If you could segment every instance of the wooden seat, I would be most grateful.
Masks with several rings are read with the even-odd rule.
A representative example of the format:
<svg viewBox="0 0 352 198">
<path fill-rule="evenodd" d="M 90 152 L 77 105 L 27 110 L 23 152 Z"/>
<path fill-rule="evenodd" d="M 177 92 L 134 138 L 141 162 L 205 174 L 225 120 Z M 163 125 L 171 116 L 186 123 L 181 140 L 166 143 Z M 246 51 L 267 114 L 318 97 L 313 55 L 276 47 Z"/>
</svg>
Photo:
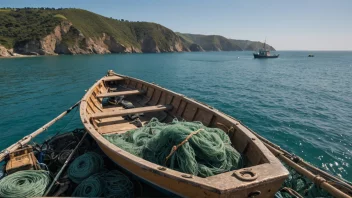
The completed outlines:
<svg viewBox="0 0 352 198">
<path fill-rule="evenodd" d="M 124 78 L 117 76 L 106 76 L 108 77 L 104 77 L 103 79 L 105 82 L 110 81 L 117 81 L 125 79 Z"/>
<path fill-rule="evenodd" d="M 172 109 L 172 105 L 158 105 L 154 106 L 150 106 L 137 108 L 128 109 L 126 109 L 120 110 L 122 109 L 117 110 L 113 110 L 109 112 L 106 112 L 96 113 L 91 116 L 91 118 L 96 119 L 106 118 L 111 117 L 122 116 L 131 114 L 142 113 L 154 112 L 168 110 Z"/>
<path fill-rule="evenodd" d="M 131 95 L 140 94 L 144 93 L 144 91 L 136 90 L 129 90 L 131 91 L 127 91 L 113 92 L 105 93 L 97 95 L 97 98 L 114 97 L 118 96 Z"/>
</svg>

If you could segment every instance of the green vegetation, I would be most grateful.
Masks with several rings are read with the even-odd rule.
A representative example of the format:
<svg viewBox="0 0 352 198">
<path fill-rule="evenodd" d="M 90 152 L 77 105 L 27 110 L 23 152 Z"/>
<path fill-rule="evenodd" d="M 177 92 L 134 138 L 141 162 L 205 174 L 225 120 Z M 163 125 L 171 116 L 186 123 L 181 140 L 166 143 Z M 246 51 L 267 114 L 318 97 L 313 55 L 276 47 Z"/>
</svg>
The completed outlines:
<svg viewBox="0 0 352 198">
<path fill-rule="evenodd" d="M 192 44 L 196 42 L 191 39 L 193 38 L 188 37 L 187 34 L 183 34 L 178 32 L 175 33 L 180 37 L 184 44 L 188 47 Z"/>
<path fill-rule="evenodd" d="M 54 14 L 54 17 L 61 18 L 62 19 L 66 19 L 64 20 L 68 19 L 64 16 L 60 14 L 56 14 L 55 16 Z"/>
<path fill-rule="evenodd" d="M 0 12 L 10 12 L 12 10 L 8 9 L 0 9 Z"/>
<path fill-rule="evenodd" d="M 147 38 L 152 38 L 161 49 L 168 49 L 175 41 L 177 37 L 177 35 L 171 30 L 165 27 L 155 23 L 141 22 L 130 22 L 128 24 L 133 33 L 138 41 L 141 41 Z"/>
<path fill-rule="evenodd" d="M 239 40 L 229 39 L 233 42 L 234 42 L 244 50 L 251 51 L 256 51 L 262 48 L 263 48 L 263 43 L 261 42 L 255 41 L 243 40 Z M 266 48 L 272 51 L 275 51 L 275 49 L 271 46 L 267 44 L 266 43 Z"/>
<path fill-rule="evenodd" d="M 138 44 L 135 39 L 130 28 L 129 27 L 127 22 L 122 22 L 118 20 L 105 17 L 85 10 L 79 9 L 66 9 L 62 10 L 57 11 L 66 17 L 73 25 L 76 28 L 86 37 L 90 37 L 94 38 L 101 37 L 105 33 L 115 38 L 119 42 L 125 45 L 130 45 L 137 46 Z"/>
<path fill-rule="evenodd" d="M 207 51 L 216 51 L 221 50 L 225 51 L 236 50 L 258 50 L 263 44 L 259 42 L 244 41 L 228 39 L 224 37 L 216 35 L 203 35 L 174 33 L 173 31 L 159 24 L 146 22 L 132 22 L 122 19 L 120 20 L 106 17 L 81 9 L 65 9 L 43 8 L 0 8 L 0 44 L 9 49 L 22 45 L 31 40 L 39 40 L 53 32 L 54 28 L 63 21 L 68 21 L 72 23 L 72 27 L 68 33 L 62 36 L 62 42 L 67 46 L 71 46 L 78 44 L 80 48 L 85 48 L 85 39 L 77 40 L 80 34 L 87 38 L 102 38 L 104 33 L 126 47 L 131 47 L 146 51 L 158 48 L 162 51 L 169 51 L 178 41 L 182 41 L 184 46 L 188 47 L 193 44 L 197 44 Z"/>
<path fill-rule="evenodd" d="M 85 10 L 79 9 L 64 9 L 57 12 L 64 15 L 68 20 L 72 22 L 75 27 L 79 30 L 87 37 L 101 37 L 105 33 L 113 37 L 117 41 L 122 44 L 126 46 L 131 46 L 135 47 L 140 48 L 140 43 L 143 39 L 148 38 L 152 38 L 156 43 L 159 47 L 167 49 L 171 43 L 177 37 L 173 31 L 168 29 L 165 27 L 155 23 L 143 22 L 129 22 L 123 19 L 119 20 L 106 17 Z"/>
<path fill-rule="evenodd" d="M 63 20 L 67 20 L 71 22 L 75 28 L 87 38 L 101 38 L 104 33 L 112 37 L 118 42 L 126 46 L 127 47 L 132 46 L 136 48 L 141 48 L 140 43 L 145 39 L 153 39 L 158 47 L 162 49 L 168 49 L 171 44 L 178 38 L 174 32 L 156 23 L 140 22 L 129 22 L 123 19 L 119 20 L 106 17 L 81 9 L 62 9 L 40 8 L 35 9 L 29 8 L 22 9 L 1 9 L 0 16 L 2 20 L 0 22 L 0 44 L 1 44 L 8 48 L 12 48 L 18 43 L 31 40 L 37 40 L 51 33 L 55 27 Z M 68 45 L 73 45 L 75 42 L 74 38 L 75 34 L 65 35 L 64 42 Z"/>
<path fill-rule="evenodd" d="M 15 44 L 30 40 L 34 40 L 39 39 L 53 31 L 54 27 L 60 22 L 60 19 L 56 18 L 50 11 L 34 9 L 6 9 L 6 11 L 0 12 L 0 44 L 4 45 L 7 48 L 11 48 L 15 46 Z"/>
<path fill-rule="evenodd" d="M 221 50 L 226 51 L 231 50 L 229 51 L 236 50 L 244 50 L 255 51 L 263 47 L 263 43 L 259 42 L 255 42 L 246 40 L 240 40 L 228 39 L 222 36 L 216 35 L 203 35 L 195 34 L 175 33 L 180 36 L 181 39 L 185 44 L 188 48 L 191 44 L 195 43 L 201 46 L 204 50 L 209 51 L 215 51 L 220 49 Z M 275 50 L 275 49 L 268 45 L 267 46 L 271 50 Z"/>
<path fill-rule="evenodd" d="M 187 34 L 177 33 L 183 40 L 184 41 L 190 46 L 190 44 L 195 43 L 201 46 L 204 50 L 209 51 L 227 51 L 242 50 L 235 42 L 231 42 L 231 40 L 224 38 L 226 37 L 215 35 L 207 35 L 191 34 Z"/>
</svg>

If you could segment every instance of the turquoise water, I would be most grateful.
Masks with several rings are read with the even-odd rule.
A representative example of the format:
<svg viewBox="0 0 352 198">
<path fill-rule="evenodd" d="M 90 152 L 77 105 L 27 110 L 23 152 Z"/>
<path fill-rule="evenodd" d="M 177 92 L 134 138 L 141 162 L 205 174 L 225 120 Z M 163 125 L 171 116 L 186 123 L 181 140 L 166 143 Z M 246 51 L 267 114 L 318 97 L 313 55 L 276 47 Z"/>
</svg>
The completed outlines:
<svg viewBox="0 0 352 198">
<path fill-rule="evenodd" d="M 251 128 L 270 140 L 291 152 L 318 166 L 352 181 L 352 52 L 281 52 L 280 58 L 264 60 L 253 59 L 250 52 L 207 52 L 203 53 L 136 54 L 116 55 L 93 55 L 63 56 L 5 59 L 0 59 L 0 150 L 5 148 L 27 134 L 35 130 L 71 106 L 83 96 L 86 90 L 98 79 L 105 75 L 108 69 L 112 69 L 119 73 L 149 81 L 209 104 L 240 120 Z M 35 140 L 40 142 L 58 130 L 66 131 L 81 126 L 78 112 L 74 111 Z M 314 59 L 306 56 L 311 53 L 315 54 Z"/>
</svg>

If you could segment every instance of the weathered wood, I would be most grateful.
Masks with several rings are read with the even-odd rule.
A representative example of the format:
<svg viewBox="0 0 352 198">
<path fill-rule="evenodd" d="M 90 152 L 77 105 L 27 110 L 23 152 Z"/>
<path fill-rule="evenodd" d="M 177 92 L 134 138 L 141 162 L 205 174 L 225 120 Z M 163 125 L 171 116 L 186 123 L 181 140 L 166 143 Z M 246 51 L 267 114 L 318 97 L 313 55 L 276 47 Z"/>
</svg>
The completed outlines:
<svg viewBox="0 0 352 198">
<path fill-rule="evenodd" d="M 125 79 L 124 78 L 117 76 L 106 76 L 108 77 L 104 77 L 103 80 L 103 81 L 107 82 L 108 81 L 117 81 Z"/>
<path fill-rule="evenodd" d="M 289 174 L 281 163 L 275 156 L 281 156 L 284 160 L 288 160 L 288 155 L 283 155 L 281 149 L 279 154 L 269 150 L 263 143 L 268 143 L 260 138 L 256 137 L 254 132 L 251 131 L 241 123 L 233 118 L 213 108 L 179 94 L 163 88 L 157 85 L 126 76 L 122 76 L 125 80 L 119 82 L 123 86 L 146 91 L 144 100 L 137 97 L 131 97 L 129 102 L 133 103 L 137 108 L 133 109 L 103 108 L 103 112 L 95 113 L 91 113 L 89 104 L 86 99 L 92 95 L 96 97 L 91 90 L 87 92 L 82 101 L 81 108 L 81 118 L 85 127 L 96 141 L 104 153 L 111 159 L 125 169 L 137 176 L 166 190 L 185 197 L 231 197 L 235 198 L 250 197 L 273 197 Z M 139 127 L 128 121 L 118 116 L 143 112 L 154 112 L 140 117 L 141 121 L 147 121 L 154 117 L 160 117 L 160 114 L 166 114 L 165 119 L 159 119 L 160 122 L 171 122 L 175 117 L 179 119 L 184 119 L 188 121 L 200 121 L 206 126 L 219 128 L 228 133 L 234 147 L 248 159 L 248 169 L 241 169 L 260 175 L 253 181 L 246 181 L 233 176 L 234 172 L 231 171 L 205 178 L 201 178 L 196 176 L 191 177 L 184 177 L 183 173 L 170 169 L 166 169 L 136 156 L 125 151 L 118 146 L 111 143 L 104 138 L 101 134 L 114 133 L 120 133 Z M 338 197 L 345 197 L 345 195 L 332 185 L 327 182 L 323 182 L 318 176 L 314 177 L 310 176 L 310 180 L 319 180 L 318 185 L 332 193 Z M 100 88 L 98 94 L 106 93 L 99 84 L 104 81 L 105 77 L 92 86 Z M 171 111 L 165 112 L 159 110 L 165 110 L 163 104 L 171 104 L 173 108 Z M 89 119 L 96 116 L 108 116 L 109 118 L 90 120 Z M 116 88 L 116 83 L 103 84 L 108 88 Z M 109 75 L 121 76 L 109 70 Z M 98 130 L 93 125 L 94 121 L 98 122 Z M 142 107 L 146 104 L 159 105 L 157 106 Z M 304 174 L 308 174 L 304 171 L 300 172 Z M 329 181 L 337 181 L 339 180 L 333 179 Z"/>
<path fill-rule="evenodd" d="M 131 90 L 129 91 L 124 91 L 116 92 L 112 92 L 100 94 L 97 95 L 97 98 L 115 97 L 118 96 L 131 95 L 142 94 L 145 92 L 138 90 Z"/>
<path fill-rule="evenodd" d="M 264 143 L 268 149 L 280 159 L 292 168 L 296 170 L 299 173 L 305 176 L 310 180 L 314 182 L 314 183 L 322 188 L 328 192 L 334 197 L 341 198 L 349 198 L 350 196 L 335 187 L 334 186 L 319 175 L 316 175 L 306 169 L 295 162 L 291 159 L 285 156 L 283 152 L 281 152 L 270 145 L 264 142 Z"/>
<path fill-rule="evenodd" d="M 94 91 L 88 91 L 83 99 L 80 112 L 82 121 L 85 127 L 92 136 L 97 142 L 101 149 L 115 162 L 130 172 L 150 182 L 155 184 L 159 187 L 186 197 L 196 197 L 200 195 L 204 195 L 204 197 L 235 197 L 233 198 L 248 197 L 251 193 L 261 192 L 260 197 L 273 197 L 285 179 L 287 178 L 288 172 L 269 150 L 246 128 L 242 126 L 239 122 L 217 110 L 184 96 L 163 88 L 157 85 L 126 76 L 122 77 L 126 79 L 120 82 L 121 87 L 128 87 L 141 90 L 147 90 L 143 99 L 136 97 L 130 97 L 129 102 L 133 103 L 137 108 L 132 109 L 103 108 L 103 112 L 92 113 L 87 111 L 89 107 L 87 102 L 83 100 L 90 97 Z M 252 163 L 250 168 L 252 172 L 260 176 L 251 182 L 243 181 L 234 177 L 232 171 L 216 175 L 206 178 L 202 178 L 195 176 L 191 178 L 185 177 L 183 173 L 170 169 L 158 169 L 159 165 L 152 163 L 127 152 L 105 139 L 102 135 L 103 134 L 129 130 L 139 127 L 127 120 L 123 120 L 120 116 L 124 115 L 148 112 L 151 112 L 139 118 L 143 121 L 147 121 L 154 117 L 158 118 L 160 122 L 171 122 L 174 118 L 183 119 L 190 121 L 200 121 L 207 126 L 214 127 L 216 122 L 220 122 L 225 125 L 224 130 L 229 134 L 233 144 L 236 149 L 241 149 L 241 142 L 246 143 L 242 146 L 250 145 L 245 157 L 250 157 L 249 161 Z M 116 84 L 105 83 L 107 89 L 116 87 Z M 99 83 L 104 80 L 105 77 L 93 85 L 93 87 L 98 87 Z M 93 126 L 94 120 L 98 122 L 97 128 Z M 96 97 L 101 94 L 107 92 L 104 91 L 92 96 Z M 158 105 L 145 107 L 145 104 Z M 172 105 L 172 110 L 165 112 L 163 111 L 171 109 Z M 165 113 L 165 117 L 160 116 Z M 125 91 L 121 89 L 118 91 Z"/>
<path fill-rule="evenodd" d="M 151 106 L 136 108 L 112 111 L 113 112 L 97 113 L 94 114 L 90 117 L 96 119 L 112 117 L 128 115 L 130 114 L 143 113 L 154 112 L 168 110 L 172 109 L 172 106 L 170 105 L 158 105 L 154 106 Z"/>
</svg>

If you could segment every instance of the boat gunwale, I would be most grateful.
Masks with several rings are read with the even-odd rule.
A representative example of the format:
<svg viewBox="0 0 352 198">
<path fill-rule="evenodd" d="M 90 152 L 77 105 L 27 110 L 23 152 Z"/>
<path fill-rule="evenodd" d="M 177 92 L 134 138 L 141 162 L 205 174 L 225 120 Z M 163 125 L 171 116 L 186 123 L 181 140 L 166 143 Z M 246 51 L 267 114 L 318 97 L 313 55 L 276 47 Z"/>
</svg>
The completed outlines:
<svg viewBox="0 0 352 198">
<path fill-rule="evenodd" d="M 236 178 L 237 182 L 233 181 L 224 183 L 215 181 L 222 181 L 224 177 L 233 178 L 232 173 L 235 171 L 231 171 L 204 178 L 196 176 L 193 176 L 191 180 L 180 176 L 186 174 L 181 172 L 167 168 L 167 171 L 162 171 L 158 169 L 160 165 L 148 161 L 127 152 L 115 145 L 111 143 L 103 137 L 101 133 L 99 133 L 91 123 L 86 109 L 88 104 L 87 100 L 95 89 L 101 82 L 102 84 L 106 75 L 92 85 L 82 99 L 80 106 L 80 114 L 82 122 L 87 130 L 98 143 L 103 145 L 127 161 L 136 165 L 141 168 L 166 177 L 171 179 L 175 179 L 180 182 L 184 182 L 192 185 L 205 187 L 211 191 L 222 193 L 226 193 L 234 191 L 238 191 L 252 186 L 256 186 L 266 182 L 275 181 L 287 178 L 288 172 L 281 163 L 266 147 L 248 128 L 235 119 L 214 108 L 193 99 L 159 86 L 159 85 L 131 77 L 118 74 L 115 75 L 122 77 L 126 80 L 128 79 L 143 83 L 154 88 L 170 93 L 177 97 L 180 97 L 187 102 L 195 104 L 214 113 L 214 115 L 220 116 L 228 121 L 233 123 L 259 148 L 268 161 L 258 165 L 247 167 L 252 169 L 259 170 L 265 168 L 266 172 L 270 172 L 270 177 L 268 178 L 259 176 L 256 180 L 248 182 L 242 181 Z M 254 142 L 252 138 L 257 139 Z M 139 175 L 137 176 L 142 178 L 144 177 Z"/>
</svg>

